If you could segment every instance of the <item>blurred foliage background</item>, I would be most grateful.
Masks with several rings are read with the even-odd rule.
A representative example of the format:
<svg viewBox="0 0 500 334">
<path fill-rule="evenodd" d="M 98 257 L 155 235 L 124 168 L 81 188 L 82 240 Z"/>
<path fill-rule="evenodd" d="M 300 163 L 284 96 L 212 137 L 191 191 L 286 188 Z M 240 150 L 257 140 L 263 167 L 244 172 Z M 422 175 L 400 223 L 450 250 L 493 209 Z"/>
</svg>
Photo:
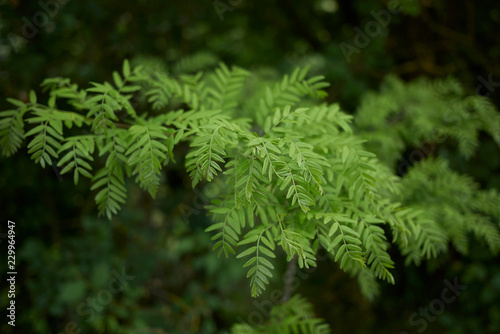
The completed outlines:
<svg viewBox="0 0 500 334">
<path fill-rule="evenodd" d="M 389 16 L 391 21 L 348 61 L 339 46 L 343 42 L 355 46 L 356 26 L 364 31 L 367 23 L 375 20 L 374 14 L 387 9 L 388 2 L 384 0 L 181 1 L 77 0 L 0 0 L 0 111 L 7 108 L 6 96 L 27 101 L 29 89 L 37 89 L 44 77 L 65 76 L 84 87 L 91 81 L 110 80 L 112 71 L 120 68 L 124 58 L 177 72 L 190 72 L 213 67 L 220 61 L 239 66 L 276 78 L 297 66 L 310 65 L 312 75 L 323 74 L 330 83 L 328 101 L 341 103 L 344 110 L 354 114 L 364 95 L 371 90 L 376 90 L 389 73 L 408 81 L 423 76 L 434 78 L 453 76 L 464 86 L 467 93 L 489 95 L 498 108 L 500 101 L 500 42 L 498 35 L 500 8 L 495 1 L 449 0 L 396 0 L 403 12 Z M 71 176 L 61 177 L 56 169 L 37 167 L 23 150 L 13 157 L 0 159 L 0 177 L 3 227 L 8 218 L 16 222 L 17 288 L 16 294 L 17 318 L 15 333 L 225 333 L 236 322 L 255 324 L 268 316 L 270 292 L 283 286 L 282 277 L 277 277 L 265 296 L 251 300 L 241 260 L 219 259 L 211 250 L 210 234 L 203 232 L 208 223 L 202 207 L 218 190 L 215 184 L 193 191 L 183 167 L 182 151 L 176 153 L 177 164 L 170 164 L 156 199 L 130 185 L 128 205 L 111 222 L 99 218 L 89 186 L 83 181 L 75 188 Z M 416 332 L 409 322 L 410 315 L 440 296 L 445 281 L 456 278 L 468 288 L 434 320 L 429 321 L 425 333 L 496 333 L 500 331 L 500 267 L 483 246 L 476 245 L 466 257 L 452 251 L 419 267 L 405 267 L 403 259 L 394 251 L 396 286 L 382 284 L 382 296 L 370 304 L 360 295 L 358 283 L 329 261 L 320 262 L 318 270 L 297 274 L 293 292 L 302 294 L 312 303 L 317 314 L 331 325 L 333 333 L 383 333 Z M 466 162 L 454 152 L 449 153 L 453 169 L 470 174 L 485 188 L 500 188 L 500 162 L 498 149 L 487 135 L 482 135 L 478 153 Z M 108 295 L 110 280 L 124 272 L 129 278 L 121 291 Z M 0 305 L 5 311 L 7 290 L 2 283 Z M 0 325 L 1 333 L 13 332 L 4 317 Z M 285 259 L 276 262 L 283 275 L 286 269 Z M 7 239 L 0 239 L 4 251 Z M 7 271 L 2 260 L 2 276 Z"/>
</svg>

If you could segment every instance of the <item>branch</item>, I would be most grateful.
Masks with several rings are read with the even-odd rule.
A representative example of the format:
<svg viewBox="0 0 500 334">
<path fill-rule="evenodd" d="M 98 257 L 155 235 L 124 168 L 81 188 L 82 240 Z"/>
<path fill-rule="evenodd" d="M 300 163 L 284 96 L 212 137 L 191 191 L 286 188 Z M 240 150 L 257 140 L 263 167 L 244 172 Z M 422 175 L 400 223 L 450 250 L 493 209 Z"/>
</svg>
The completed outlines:
<svg viewBox="0 0 500 334">
<path fill-rule="evenodd" d="M 286 302 L 290 299 L 292 291 L 292 286 L 293 280 L 295 276 L 297 263 L 297 255 L 293 255 L 295 256 L 288 262 L 287 267 L 285 274 L 284 286 L 283 291 L 283 295 L 281 301 L 282 304 Z"/>
</svg>

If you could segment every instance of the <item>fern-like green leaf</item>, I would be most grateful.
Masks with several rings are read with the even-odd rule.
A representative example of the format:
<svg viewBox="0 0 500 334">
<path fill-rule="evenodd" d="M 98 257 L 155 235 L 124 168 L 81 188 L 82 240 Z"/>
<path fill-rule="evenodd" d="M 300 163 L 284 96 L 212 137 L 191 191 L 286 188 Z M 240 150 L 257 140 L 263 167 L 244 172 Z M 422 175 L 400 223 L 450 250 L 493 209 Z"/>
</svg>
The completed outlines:
<svg viewBox="0 0 500 334">
<path fill-rule="evenodd" d="M 74 174 L 74 183 L 77 184 L 79 179 L 80 174 L 88 178 L 92 178 L 91 172 L 92 168 L 88 161 L 94 161 L 92 155 L 94 151 L 94 138 L 90 135 L 85 135 L 83 136 L 75 136 L 66 138 L 64 143 L 59 150 L 57 154 L 65 153 L 59 161 L 57 165 L 59 167 L 65 166 L 60 172 L 61 175 L 73 170 Z"/>
<path fill-rule="evenodd" d="M 154 197 L 158 188 L 160 180 L 160 176 L 162 165 L 168 163 L 168 148 L 167 144 L 168 138 L 167 134 L 172 133 L 172 130 L 162 126 L 153 124 L 148 124 L 144 125 L 135 125 L 129 128 L 129 132 L 131 136 L 131 141 L 128 149 L 125 154 L 129 157 L 127 162 L 134 168 L 132 174 L 136 175 L 136 179 L 142 188 L 148 191 Z"/>
<path fill-rule="evenodd" d="M 245 268 L 250 267 L 246 277 L 250 277 L 251 297 L 258 297 L 265 289 L 265 287 L 269 282 L 268 278 L 273 277 L 271 270 L 275 268 L 267 258 L 275 258 L 275 254 L 273 253 L 275 246 L 274 238 L 269 231 L 270 227 L 259 226 L 246 234 L 243 240 L 239 242 L 239 246 L 247 244 L 252 244 L 253 246 L 238 254 L 237 258 L 252 256 L 244 265 Z"/>
<path fill-rule="evenodd" d="M 0 146 L 2 151 L 2 155 L 8 157 L 16 153 L 21 146 L 24 139 L 24 125 L 23 116 L 28 108 L 25 104 L 17 100 L 9 99 L 14 105 L 18 107 L 17 109 L 7 110 L 0 112 Z"/>
</svg>

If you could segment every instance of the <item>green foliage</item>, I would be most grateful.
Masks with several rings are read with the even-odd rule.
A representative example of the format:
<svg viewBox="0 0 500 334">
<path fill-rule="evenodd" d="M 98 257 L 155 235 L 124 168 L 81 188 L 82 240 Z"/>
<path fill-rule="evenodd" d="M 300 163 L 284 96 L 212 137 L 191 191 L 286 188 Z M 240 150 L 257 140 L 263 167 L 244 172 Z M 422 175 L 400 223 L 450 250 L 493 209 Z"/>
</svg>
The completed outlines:
<svg viewBox="0 0 500 334">
<path fill-rule="evenodd" d="M 250 74 L 246 71 L 236 67 L 231 70 L 222 63 L 219 68 L 218 68 L 211 74 L 207 84 L 207 109 L 213 109 L 220 110 L 224 112 L 232 112 L 238 105 L 241 98 L 243 85 Z"/>
<path fill-rule="evenodd" d="M 173 148 L 173 138 L 166 135 L 172 131 L 152 121 L 148 124 L 142 125 L 135 124 L 129 128 L 130 139 L 128 148 L 125 154 L 129 155 L 127 163 L 132 169 L 132 175 L 137 175 L 136 180 L 144 190 L 148 190 L 154 198 L 157 191 L 160 180 L 160 172 L 163 165 L 168 163 L 169 147 Z"/>
<path fill-rule="evenodd" d="M 15 153 L 21 147 L 24 136 L 24 125 L 23 116 L 27 110 L 27 108 L 23 102 L 9 98 L 8 101 L 18 108 L 15 109 L 2 111 L 0 115 L 2 118 L 0 122 L 0 130 L 2 153 L 5 156 L 10 156 Z"/>
<path fill-rule="evenodd" d="M 123 166 L 128 160 L 125 155 L 125 149 L 126 145 L 125 139 L 127 132 L 122 129 L 116 129 L 115 131 L 108 134 L 105 139 L 102 136 L 98 137 L 97 144 L 101 149 L 99 155 L 108 154 L 105 165 L 94 175 L 91 190 L 100 189 L 95 198 L 100 214 L 105 214 L 110 220 L 113 214 L 117 214 L 121 204 L 125 204 L 126 194 L 126 190 L 124 180 Z"/>
<path fill-rule="evenodd" d="M 265 257 L 274 258 L 276 257 L 273 252 L 275 248 L 275 243 L 271 233 L 269 231 L 269 227 L 262 226 L 252 230 L 246 234 L 244 238 L 238 245 L 251 244 L 256 244 L 237 255 L 238 258 L 253 255 L 242 267 L 250 267 L 247 276 L 252 278 L 250 284 L 252 288 L 251 292 L 253 296 L 259 296 L 265 288 L 265 284 L 269 284 L 268 277 L 272 277 L 271 270 L 275 267 Z"/>
<path fill-rule="evenodd" d="M 27 147 L 34 160 L 42 164 L 65 166 L 61 174 L 73 171 L 75 184 L 81 175 L 91 178 L 100 214 L 111 218 L 127 201 L 126 179 L 131 178 L 154 197 L 162 181 L 162 169 L 174 159 L 175 148 L 185 142 L 189 144 L 184 164 L 194 186 L 221 178 L 225 184 L 214 201 L 207 206 L 214 219 L 205 231 L 213 233 L 214 249 L 225 256 L 250 257 L 244 265 L 248 270 L 251 296 L 258 297 L 265 289 L 275 269 L 270 260 L 283 251 L 289 262 L 296 258 L 300 268 L 316 266 L 316 253 L 321 246 L 342 269 L 358 277 L 362 292 L 371 299 L 378 291 L 375 278 L 395 284 L 391 270 L 395 267 L 388 250 L 395 243 L 409 263 L 431 258 L 446 250 L 449 239 L 460 252 L 467 252 L 466 234 L 471 232 L 486 243 L 494 254 L 499 250 L 498 221 L 497 194 L 479 192 L 470 180 L 451 171 L 439 160 L 420 164 L 402 178 L 398 177 L 369 150 L 373 147 L 353 132 L 350 116 L 342 112 L 337 104 L 315 103 L 326 95 L 322 88 L 329 86 L 318 76 L 307 79 L 307 68 L 298 68 L 277 83 L 263 84 L 253 93 L 246 88 L 259 80 L 243 69 L 222 64 L 212 72 L 174 75 L 141 67 L 132 68 L 125 60 L 121 74 L 113 72 L 114 83 L 92 83 L 92 88 L 80 89 L 66 78 L 47 79 L 42 85 L 50 93 L 47 105 L 38 103 L 34 95 L 29 103 L 11 101 L 20 109 L 2 113 L 1 123 L 5 128 L 0 139 L 4 155 L 11 155 L 21 144 L 11 136 L 21 134 L 23 115 L 32 127 L 23 137 L 32 138 Z M 421 80 L 407 86 L 397 79 L 390 78 L 384 92 L 369 96 L 356 117 L 365 137 L 370 134 L 382 144 L 375 151 L 390 164 L 403 149 L 394 143 L 403 140 L 413 144 L 425 140 L 440 121 L 435 115 L 445 116 L 451 105 L 458 105 L 452 112 L 471 121 L 442 127 L 445 134 L 457 139 L 462 153 L 469 156 L 477 145 L 477 132 L 483 129 L 499 140 L 498 126 L 486 122 L 498 113 L 479 97 L 465 97 L 457 84 L 450 80 L 431 84 Z M 140 101 L 143 96 L 153 109 L 130 103 L 134 97 Z M 419 131 L 406 131 L 408 114 Z M 237 110 L 250 110 L 249 118 L 239 118 Z M 393 130 L 387 131 L 386 120 L 394 117 Z M 74 111 L 65 111 L 58 105 L 71 105 Z M 93 159 L 97 155 L 106 159 Z"/>
<path fill-rule="evenodd" d="M 479 132 L 483 131 L 490 135 L 496 143 L 500 145 L 500 115 L 491 102 L 487 98 L 480 96 L 466 96 L 462 88 L 458 82 L 450 78 L 433 82 L 427 79 L 422 78 L 406 84 L 399 78 L 392 76 L 388 76 L 383 83 L 380 93 L 371 92 L 366 94 L 356 114 L 356 124 L 362 137 L 369 140 L 367 147 L 378 155 L 377 156 L 391 167 L 402 154 L 406 147 L 419 147 L 425 143 L 434 145 L 429 147 L 424 146 L 422 151 L 431 154 L 435 153 L 436 145 L 445 143 L 449 138 L 458 144 L 459 151 L 465 158 L 470 158 L 479 145 Z"/>
<path fill-rule="evenodd" d="M 88 136 L 75 136 L 66 138 L 65 143 L 60 148 L 58 154 L 66 150 L 67 152 L 59 161 L 57 165 L 59 168 L 65 164 L 67 165 L 60 171 L 61 176 L 71 170 L 74 170 L 74 183 L 77 184 L 79 177 L 79 173 L 89 178 L 92 178 L 91 172 L 92 168 L 90 164 L 85 159 L 90 161 L 94 160 L 91 155 L 94 151 L 94 137 L 86 135 Z"/>
<path fill-rule="evenodd" d="M 493 255 L 500 251 L 500 235 L 498 229 L 499 217 L 498 208 L 494 208 L 493 203 L 500 203 L 500 195 L 494 190 L 488 191 L 480 190 L 478 185 L 470 177 L 453 172 L 443 159 L 427 159 L 411 169 L 403 179 L 403 186 L 404 190 L 401 194 L 401 201 L 422 210 L 422 216 L 428 219 L 430 223 L 438 229 L 441 237 L 451 241 L 455 248 L 462 254 L 468 254 L 470 241 L 467 236 L 472 233 L 480 242 L 484 242 Z"/>
<path fill-rule="evenodd" d="M 324 76 L 317 76 L 306 79 L 308 68 L 296 68 L 290 75 L 286 74 L 280 82 L 262 88 L 256 95 L 255 107 L 257 108 L 256 119 L 260 124 L 264 123 L 265 118 L 273 112 L 275 108 L 279 107 L 292 106 L 297 104 L 301 101 L 303 97 L 309 96 L 315 98 L 323 98 L 327 95 L 322 89 L 330 85 L 323 81 Z"/>
<path fill-rule="evenodd" d="M 247 324 L 237 324 L 232 327 L 231 334 L 256 334 L 260 333 L 277 334 L 296 333 L 313 334 L 330 333 L 330 327 L 321 319 L 315 318 L 313 312 L 312 307 L 305 299 L 298 295 L 296 295 L 285 303 L 275 307 L 271 310 L 269 319 L 267 323 L 256 328 L 253 328 Z"/>
<path fill-rule="evenodd" d="M 437 155 L 446 143 L 446 151 L 456 150 L 468 160 L 474 155 L 479 144 L 479 132 L 483 131 L 491 136 L 496 143 L 500 145 L 500 114 L 486 97 L 478 96 L 466 96 L 460 85 L 453 79 L 439 80 L 432 82 L 423 78 L 406 85 L 397 77 L 388 77 L 380 92 L 367 94 L 355 117 L 362 136 L 370 140 L 367 145 L 391 167 L 406 148 L 417 147 L 408 155 L 413 164 L 415 158 L 422 159 L 427 155 Z M 404 223 L 415 237 L 406 242 L 398 244 L 403 254 L 407 255 L 407 263 L 421 263 L 422 255 L 433 256 L 446 250 L 446 244 L 449 240 L 460 253 L 467 254 L 469 249 L 469 235 L 474 234 L 476 238 L 485 243 L 493 254 L 497 254 L 499 249 L 499 240 L 498 225 L 500 216 L 491 203 L 500 201 L 496 190 L 481 190 L 478 184 L 469 177 L 452 171 L 443 157 L 435 158 L 431 157 L 415 164 L 402 179 L 400 191 L 393 198 L 416 211 L 408 216 L 415 218 Z"/>
<path fill-rule="evenodd" d="M 174 65 L 172 71 L 177 74 L 183 74 L 196 73 L 204 70 L 208 68 L 213 68 L 217 66 L 219 62 L 218 57 L 210 52 L 206 52 L 201 51 L 188 56 L 181 59 Z"/>
<path fill-rule="evenodd" d="M 266 3 L 265 14 L 258 3 L 230 1 L 222 23 L 212 2 L 170 2 L 166 7 L 162 1 L 92 0 L 65 2 L 13 1 L 1 1 L 0 48 L 0 110 L 7 110 L 11 117 L 0 116 L 0 146 L 5 157 L 20 151 L 13 159 L 0 159 L 5 216 L 21 221 L 19 249 L 29 248 L 28 235 L 40 236 L 48 246 L 30 254 L 22 264 L 24 274 L 17 279 L 23 297 L 18 299 L 18 332 L 48 333 L 65 332 L 66 321 L 81 320 L 82 333 L 194 332 L 215 333 L 232 321 L 224 309 L 236 313 L 248 303 L 213 288 L 218 285 L 235 289 L 243 299 L 243 286 L 236 285 L 239 261 L 216 261 L 217 252 L 205 255 L 211 237 L 197 228 L 211 217 L 192 216 L 183 233 L 175 220 L 179 203 L 190 201 L 193 192 L 185 187 L 191 182 L 182 171 L 188 139 L 175 142 L 176 164 L 163 165 L 156 200 L 136 191 L 126 153 L 130 138 L 124 113 L 115 110 L 117 129 L 95 137 L 94 161 L 82 158 L 92 166 L 92 193 L 87 179 L 79 173 L 79 186 L 72 188 L 72 171 L 63 174 L 63 182 L 56 182 L 52 168 L 65 168 L 47 151 L 53 166 L 39 171 L 24 158 L 32 137 L 24 138 L 25 133 L 39 124 L 24 124 L 33 114 L 27 110 L 31 87 L 48 76 L 70 76 L 72 81 L 58 89 L 71 89 L 75 81 L 87 88 L 86 82 L 113 82 L 112 73 L 126 56 L 147 70 L 166 74 L 196 91 L 196 72 L 213 70 L 220 61 L 252 69 L 233 117 L 256 117 L 268 82 L 281 83 L 281 73 L 309 66 L 308 77 L 322 75 L 332 84 L 327 90 L 329 102 L 339 102 L 349 113 L 357 108 L 361 97 L 370 89 L 376 89 L 383 73 L 398 73 L 409 79 L 422 75 L 438 77 L 452 73 L 464 86 L 466 91 L 487 94 L 499 105 L 497 60 L 500 55 L 500 43 L 495 43 L 499 17 L 491 2 L 469 2 L 459 11 L 455 1 L 373 1 L 295 0 Z M 395 254 L 394 244 L 417 263 L 431 253 L 442 254 L 447 244 L 464 244 L 450 241 L 448 227 L 458 241 L 459 231 L 464 231 L 468 256 L 451 252 L 427 263 L 426 271 L 398 266 L 390 271 L 405 291 L 381 288 L 385 298 L 367 306 L 333 265 L 319 265 L 328 281 L 314 282 L 312 276 L 300 289 L 310 289 L 316 307 L 338 332 L 393 332 L 408 325 L 407 316 L 438 296 L 439 291 L 430 291 L 443 279 L 431 274 L 433 265 L 448 278 L 467 276 L 468 290 L 435 321 L 429 324 L 428 332 L 500 332 L 500 310 L 496 299 L 500 298 L 498 265 L 472 237 L 475 233 L 449 223 L 454 214 L 458 222 L 473 214 L 498 224 L 498 198 L 495 190 L 474 192 L 481 211 L 468 202 L 465 209 L 456 204 L 461 191 L 444 193 L 438 199 L 446 209 L 446 226 L 439 215 L 439 207 L 410 194 L 387 172 L 384 194 L 390 197 L 379 211 L 386 223 L 374 224 L 385 231 L 389 254 Z M 147 276 L 158 278 L 157 272 L 169 273 L 175 267 L 175 275 L 159 276 L 167 293 L 146 297 L 153 282 L 134 283 L 133 291 L 146 290 L 144 296 L 117 300 L 117 306 L 130 306 L 130 314 L 110 303 L 100 318 L 90 322 L 73 314 L 80 302 L 96 294 L 102 286 L 87 284 L 86 296 L 72 304 L 63 304 L 53 298 L 72 289 L 53 289 L 60 283 L 68 286 L 77 279 L 69 273 L 76 270 L 90 278 L 107 252 L 132 264 L 154 263 L 149 270 L 137 268 Z M 483 131 L 479 131 L 480 146 L 468 161 L 456 154 L 454 131 L 443 144 L 439 135 L 415 144 L 400 140 L 402 132 L 411 137 L 423 128 L 412 121 L 406 118 L 398 134 L 392 127 L 378 128 L 379 134 L 393 134 L 373 143 L 364 126 L 353 130 L 367 140 L 362 149 L 376 154 L 381 161 L 397 160 L 401 152 L 418 145 L 438 144 L 434 154 L 448 161 L 449 169 L 472 175 L 478 182 L 475 189 L 500 186 L 499 150 Z M 260 207 L 244 206 L 246 194 L 267 204 L 266 186 L 244 171 L 237 177 L 252 178 L 248 188 L 240 183 L 235 201 L 240 207 L 227 218 L 236 227 L 241 210 L 247 219 L 238 240 L 255 227 L 261 226 Z M 165 108 L 157 111 L 143 103 L 145 92 L 153 87 L 144 85 L 130 101 L 139 115 L 149 112 L 143 119 L 168 111 L 164 126 L 190 131 L 185 121 L 190 107 L 175 96 Z M 112 226 L 102 221 L 91 221 L 97 227 L 112 227 L 112 234 L 80 233 L 83 217 L 88 214 L 95 196 L 101 213 L 113 219 Z M 221 179 L 233 186 L 234 166 L 250 164 L 251 160 L 237 156 L 218 165 L 223 169 L 207 187 L 202 180 L 194 193 L 221 185 Z M 359 47 L 356 26 L 362 30 L 369 41 L 348 65 L 338 45 L 343 41 Z M 370 269 L 352 271 L 363 290 L 377 291 L 376 277 Z M 304 131 L 338 133 L 332 110 L 327 112 L 328 121 L 318 125 L 305 122 Z M 328 235 L 333 223 L 316 224 L 318 247 L 328 247 L 334 239 Z M 439 185 L 419 177 L 412 190 L 433 198 Z M 64 138 L 94 134 L 89 122 L 64 129 Z M 300 101 L 300 107 L 308 107 L 307 116 L 337 107 L 333 104 L 316 105 L 315 100 L 307 98 Z M 470 133 L 467 122 L 439 120 L 441 116 L 431 119 L 430 128 L 437 129 L 457 123 L 457 130 Z M 436 100 L 427 94 L 410 101 L 424 106 L 417 112 L 430 116 Z M 57 109 L 85 116 L 89 109 L 75 110 L 66 98 L 57 99 Z M 302 235 L 310 228 L 289 213 L 284 220 Z M 157 223 L 159 206 L 169 216 L 149 236 L 142 232 Z M 389 4 L 398 4 L 401 13 L 384 17 Z M 314 143 L 315 151 L 323 157 L 323 139 L 334 137 L 326 136 Z M 337 199 L 323 182 L 324 195 L 316 203 L 322 203 L 327 195 L 333 201 Z M 391 22 L 374 34 L 372 24 L 386 20 Z M 144 211 L 134 230 L 129 217 Z M 46 96 L 36 89 L 39 104 L 47 104 Z M 397 192 L 385 194 L 393 186 L 405 192 L 404 200 Z M 276 214 L 264 209 L 267 220 L 276 222 Z M 104 246 L 117 239 L 122 241 L 111 251 Z M 6 102 L 6 97 L 14 97 L 23 108 Z M 214 215 L 213 225 L 224 221 L 225 215 Z M 85 267 L 74 257 L 82 254 L 87 256 Z M 232 246 L 236 254 L 252 245 L 236 246 Z M 52 148 L 61 158 L 70 151 Z M 205 116 L 189 121 L 202 123 L 213 115 Z M 49 21 L 44 27 L 38 27 L 45 14 Z M 73 103 L 82 103 L 82 89 Z M 0 332 L 9 332 L 7 323 L 2 324 Z M 364 258 L 369 259 L 368 250 L 361 246 Z M 273 110 L 258 116 L 262 118 L 275 114 Z M 203 276 L 198 268 L 207 268 L 208 276 Z M 494 116 L 487 126 L 498 126 Z M 279 276 L 277 260 L 272 275 Z M 143 326 L 130 325 L 139 318 Z M 335 291 L 336 300 L 324 291 Z M 472 97 L 491 106 L 487 99 Z M 247 102 L 259 90 L 260 97 Z M 250 130 L 262 135 L 257 125 Z M 327 179 L 330 166 L 322 169 Z M 414 202 L 420 209 L 405 207 Z M 284 253 L 278 244 L 275 253 Z M 198 205 L 194 212 L 204 214 Z M 368 111 L 376 115 L 379 107 Z M 317 208 L 310 205 L 308 215 Z M 164 260 L 166 251 L 172 262 Z M 487 105 L 475 109 L 480 113 Z M 98 147 L 109 147 L 105 153 Z M 432 185 L 423 191 L 418 187 Z"/>
</svg>

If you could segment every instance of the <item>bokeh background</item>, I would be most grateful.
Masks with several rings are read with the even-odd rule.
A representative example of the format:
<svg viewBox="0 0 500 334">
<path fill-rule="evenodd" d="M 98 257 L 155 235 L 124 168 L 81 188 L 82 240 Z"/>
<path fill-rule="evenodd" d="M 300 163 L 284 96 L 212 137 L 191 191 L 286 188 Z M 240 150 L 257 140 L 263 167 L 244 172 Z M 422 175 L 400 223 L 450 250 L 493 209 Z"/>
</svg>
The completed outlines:
<svg viewBox="0 0 500 334">
<path fill-rule="evenodd" d="M 147 63 L 173 73 L 193 73 L 202 68 L 212 68 L 220 62 L 266 73 L 272 80 L 298 66 L 311 66 L 310 75 L 323 74 L 330 83 L 327 101 L 340 103 L 345 112 L 354 114 L 364 94 L 378 88 L 384 77 L 391 73 L 407 81 L 423 76 L 433 79 L 451 76 L 457 79 L 468 93 L 487 95 L 500 107 L 500 7 L 497 1 L 447 0 L 399 0 L 401 13 L 390 15 L 390 22 L 347 58 L 339 45 L 345 42 L 356 48 L 357 28 L 362 30 L 382 10 L 387 10 L 388 2 L 384 0 L 273 0 L 188 1 L 130 0 L 0 0 L 0 110 L 8 109 L 7 96 L 27 101 L 30 88 L 40 93 L 39 85 L 44 78 L 55 76 L 67 77 L 85 88 L 90 81 L 110 81 L 112 71 L 119 70 L 125 57 L 133 63 Z M 267 317 L 269 293 L 283 286 L 282 276 L 277 275 L 264 297 L 251 299 L 241 260 L 218 258 L 211 250 L 210 235 L 204 232 L 209 220 L 202 208 L 218 190 L 216 185 L 201 187 L 194 192 L 184 168 L 180 149 L 177 164 L 169 164 L 156 200 L 131 184 L 127 206 L 111 221 L 98 217 L 89 182 L 82 181 L 75 187 L 71 175 L 60 176 L 56 168 L 42 169 L 33 163 L 23 149 L 13 157 L 0 159 L 2 226 L 0 233 L 6 233 L 6 219 L 16 221 L 17 319 L 14 332 L 3 315 L 0 324 L 1 333 L 135 333 L 154 334 L 177 333 L 225 333 L 238 321 L 256 322 Z M 467 285 L 455 303 L 447 304 L 444 312 L 428 323 L 425 333 L 500 333 L 500 267 L 484 246 L 474 244 L 466 258 L 453 250 L 418 267 L 404 267 L 404 259 L 394 251 L 396 285 L 381 284 L 382 295 L 371 303 L 361 296 L 357 282 L 330 261 L 321 261 L 317 270 L 297 276 L 293 292 L 304 296 L 312 303 L 317 315 L 330 323 L 333 333 L 384 333 L 417 332 L 408 322 L 411 315 L 440 297 L 446 279 Z M 500 188 L 500 154 L 489 137 L 484 136 L 477 155 L 453 168 L 471 175 L 485 188 Z M 5 261 L 2 257 L 1 309 L 6 309 Z M 109 294 L 109 283 L 119 273 L 125 288 Z M 286 263 L 281 257 L 276 273 L 285 273 Z M 2 253 L 6 254 L 6 235 L 0 235 Z"/>
</svg>

